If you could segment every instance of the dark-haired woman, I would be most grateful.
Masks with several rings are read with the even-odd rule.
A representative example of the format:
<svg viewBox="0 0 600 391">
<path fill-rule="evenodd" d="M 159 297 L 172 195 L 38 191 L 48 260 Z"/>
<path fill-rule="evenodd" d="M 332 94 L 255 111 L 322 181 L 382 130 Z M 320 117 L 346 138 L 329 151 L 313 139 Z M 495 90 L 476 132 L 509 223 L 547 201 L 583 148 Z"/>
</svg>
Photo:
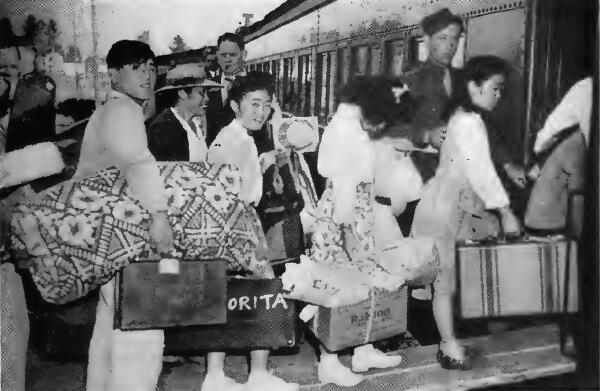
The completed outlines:
<svg viewBox="0 0 600 391">
<path fill-rule="evenodd" d="M 261 201 L 263 188 L 262 181 L 265 161 L 274 159 L 273 154 L 268 152 L 259 155 L 256 143 L 251 133 L 262 132 L 271 112 L 271 106 L 275 90 L 273 77 L 268 74 L 260 72 L 250 72 L 245 76 L 236 78 L 229 93 L 230 104 L 236 118 L 220 131 L 208 150 L 207 160 L 216 169 L 224 164 L 236 165 L 240 170 L 241 178 L 240 199 L 249 204 L 256 206 Z M 244 389 L 250 391 L 268 389 L 284 391 L 298 391 L 299 385 L 295 383 L 289 383 L 267 371 L 268 349 L 255 349 L 250 352 L 250 373 L 244 386 L 225 376 L 224 369 L 225 352 L 208 352 L 207 357 L 207 370 L 201 391 L 224 390 L 236 391 Z M 271 265 L 267 265 L 253 272 L 255 276 L 261 278 L 274 278 Z"/>
<path fill-rule="evenodd" d="M 432 259 L 432 246 L 414 246 L 419 240 L 405 239 L 394 216 L 403 211 L 408 202 L 419 198 L 422 181 L 409 156 L 396 150 L 398 143 L 388 142 L 386 135 L 390 128 L 409 124 L 413 105 L 404 84 L 395 84 L 381 77 L 360 77 L 351 81 L 342 88 L 337 110 L 324 132 L 319 150 L 318 172 L 327 179 L 327 186 L 318 204 L 313 223 L 312 244 L 307 257 L 296 271 L 289 269 L 283 278 L 301 285 L 309 267 L 331 269 L 336 276 L 344 275 L 337 292 L 326 297 L 313 297 L 312 303 L 332 307 L 362 300 L 356 292 L 367 292 L 374 287 L 393 291 L 412 278 L 414 273 L 426 259 Z M 360 373 L 372 368 L 385 368 L 399 365 L 402 360 L 401 356 L 389 356 L 374 348 L 371 343 L 355 347 L 352 362 L 352 371 L 341 364 L 337 355 L 321 349 L 318 375 L 321 382 L 351 387 L 365 379 Z M 407 257 L 398 257 L 400 250 Z M 305 296 L 310 303 L 312 298 Z M 410 148 L 408 140 L 405 147 Z"/>
<path fill-rule="evenodd" d="M 468 356 L 454 335 L 452 319 L 452 297 L 455 292 L 455 242 L 485 236 L 493 232 L 492 224 L 483 224 L 475 216 L 491 216 L 485 210 L 493 210 L 498 212 L 504 232 L 508 234 L 520 232 L 520 226 L 509 205 L 509 200 L 491 160 L 486 125 L 482 116 L 496 108 L 502 96 L 507 69 L 504 61 L 494 56 L 480 56 L 470 59 L 464 70 L 464 79 L 456 88 L 446 134 L 440 150 L 440 162 L 435 175 L 424 188 L 420 203 L 416 209 L 412 231 L 414 237 L 434 237 L 439 248 L 441 268 L 434 283 L 433 311 L 441 338 L 437 358 L 444 369 L 470 369 Z"/>
</svg>

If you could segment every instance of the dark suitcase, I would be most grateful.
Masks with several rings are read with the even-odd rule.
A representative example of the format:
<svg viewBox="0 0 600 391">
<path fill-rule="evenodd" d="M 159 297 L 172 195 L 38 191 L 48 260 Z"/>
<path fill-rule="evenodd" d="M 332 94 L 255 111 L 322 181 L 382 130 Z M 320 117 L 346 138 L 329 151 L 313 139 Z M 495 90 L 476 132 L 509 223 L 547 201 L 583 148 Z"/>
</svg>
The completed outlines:
<svg viewBox="0 0 600 391">
<path fill-rule="evenodd" d="M 118 272 L 115 293 L 115 306 L 114 327 L 123 330 L 154 329 L 180 326 L 201 325 L 225 323 L 226 319 L 226 261 L 221 259 L 215 260 L 179 261 L 179 274 L 159 274 L 158 261 L 143 260 L 135 261 Z"/>
<path fill-rule="evenodd" d="M 285 347 L 293 347 L 298 339 L 299 327 L 295 301 L 283 298 L 281 280 L 277 278 L 265 280 L 230 278 L 227 285 L 227 323 L 218 325 L 185 327 L 165 330 L 165 354 L 176 354 L 180 353 L 217 350 L 217 351 L 261 348 L 270 349 Z"/>
</svg>

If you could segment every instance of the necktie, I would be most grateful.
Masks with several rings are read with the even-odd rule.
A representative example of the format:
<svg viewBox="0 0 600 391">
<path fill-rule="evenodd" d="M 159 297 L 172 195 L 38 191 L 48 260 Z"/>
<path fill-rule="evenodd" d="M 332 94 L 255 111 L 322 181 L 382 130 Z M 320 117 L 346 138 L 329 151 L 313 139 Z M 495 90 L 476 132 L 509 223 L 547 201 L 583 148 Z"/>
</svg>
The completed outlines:
<svg viewBox="0 0 600 391">
<path fill-rule="evenodd" d="M 443 85 L 447 95 L 450 97 L 452 93 L 452 81 L 449 67 L 445 67 L 447 68 L 444 68 L 444 72 Z"/>
<path fill-rule="evenodd" d="M 222 90 L 223 103 L 224 102 L 227 100 L 227 99 L 229 91 L 230 90 L 233 83 L 234 79 L 233 77 L 224 77 L 223 82 L 224 87 Z"/>
<path fill-rule="evenodd" d="M 224 82 L 225 86 L 228 92 L 230 90 L 234 81 L 234 77 L 226 77 L 224 78 L 225 84 Z"/>
</svg>

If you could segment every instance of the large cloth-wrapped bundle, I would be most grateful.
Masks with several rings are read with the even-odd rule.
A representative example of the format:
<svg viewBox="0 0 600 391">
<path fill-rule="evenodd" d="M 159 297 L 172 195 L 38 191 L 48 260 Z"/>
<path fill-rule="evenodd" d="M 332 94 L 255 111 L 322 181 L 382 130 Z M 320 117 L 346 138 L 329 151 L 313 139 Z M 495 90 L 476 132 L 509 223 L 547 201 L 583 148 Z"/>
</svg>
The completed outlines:
<svg viewBox="0 0 600 391">
<path fill-rule="evenodd" d="M 137 258 L 151 259 L 158 257 L 151 245 L 148 231 L 150 216 L 131 195 L 127 183 L 116 168 L 107 168 L 88 178 L 68 181 L 53 187 L 22 203 L 15 208 L 11 223 L 11 250 L 16 260 L 26 260 L 34 281 L 43 298 L 51 303 L 63 303 L 77 299 L 110 280 L 119 269 Z M 225 258 L 231 271 L 247 270 L 252 272 L 262 270 L 265 266 L 266 243 L 260 222 L 253 208 L 242 202 L 238 197 L 241 181 L 238 171 L 227 165 L 214 172 L 209 165 L 202 163 L 158 163 L 168 196 L 168 215 L 174 231 L 175 245 L 185 260 Z"/>
</svg>

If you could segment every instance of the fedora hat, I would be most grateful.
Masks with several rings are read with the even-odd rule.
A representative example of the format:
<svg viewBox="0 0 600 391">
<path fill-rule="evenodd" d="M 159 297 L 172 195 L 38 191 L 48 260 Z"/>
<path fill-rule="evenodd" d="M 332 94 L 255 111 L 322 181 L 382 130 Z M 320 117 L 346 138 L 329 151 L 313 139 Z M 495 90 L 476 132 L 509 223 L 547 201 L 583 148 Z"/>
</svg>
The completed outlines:
<svg viewBox="0 0 600 391">
<path fill-rule="evenodd" d="M 164 86 L 156 90 L 157 93 L 169 90 L 193 87 L 218 88 L 222 88 L 224 86 L 207 78 L 204 67 L 199 64 L 181 64 L 174 67 L 167 72 Z"/>
</svg>

